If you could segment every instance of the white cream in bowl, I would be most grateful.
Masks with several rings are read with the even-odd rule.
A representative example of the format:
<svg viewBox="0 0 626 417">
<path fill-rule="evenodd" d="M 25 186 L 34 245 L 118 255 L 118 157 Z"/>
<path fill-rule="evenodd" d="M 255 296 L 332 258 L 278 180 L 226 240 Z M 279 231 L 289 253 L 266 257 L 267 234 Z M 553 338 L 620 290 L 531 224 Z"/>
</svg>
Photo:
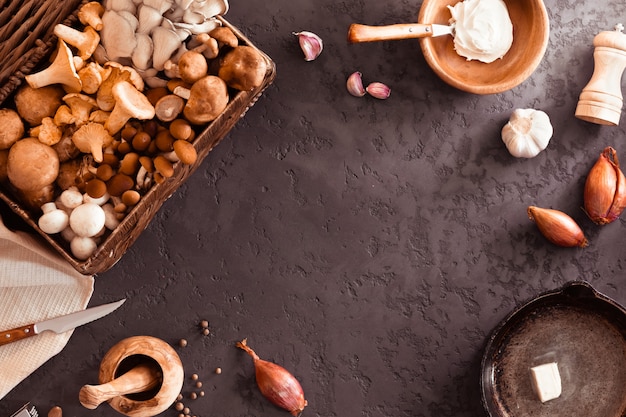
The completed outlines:
<svg viewBox="0 0 626 417">
<path fill-rule="evenodd" d="M 453 6 L 448 6 L 452 16 L 450 23 L 455 26 L 454 48 L 457 53 L 469 60 L 477 60 L 488 63 L 503 57 L 510 48 L 513 41 L 513 26 L 506 5 L 503 0 L 464 0 Z"/>
</svg>

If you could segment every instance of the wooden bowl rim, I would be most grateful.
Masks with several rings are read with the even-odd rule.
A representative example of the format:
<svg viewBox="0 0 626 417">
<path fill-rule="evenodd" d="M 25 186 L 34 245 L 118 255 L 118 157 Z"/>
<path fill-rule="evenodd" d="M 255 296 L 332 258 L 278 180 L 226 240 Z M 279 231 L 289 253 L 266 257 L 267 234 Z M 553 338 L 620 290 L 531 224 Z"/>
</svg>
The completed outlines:
<svg viewBox="0 0 626 417">
<path fill-rule="evenodd" d="M 525 0 L 531 1 L 535 4 L 537 13 L 535 20 L 537 27 L 539 43 L 534 54 L 523 70 L 514 77 L 501 81 L 495 84 L 474 84 L 460 80 L 447 72 L 440 63 L 432 45 L 433 38 L 423 38 L 419 39 L 421 49 L 424 57 L 427 63 L 436 74 L 446 83 L 460 90 L 480 95 L 495 94 L 510 90 L 525 81 L 537 68 L 546 52 L 549 40 L 550 26 L 548 13 L 543 0 Z M 428 21 L 427 16 L 433 15 L 438 5 L 442 4 L 442 0 L 424 0 L 420 8 L 418 19 L 418 23 L 433 23 L 448 24 L 448 22 L 436 22 Z M 452 5 L 459 2 L 456 0 L 448 2 Z"/>
</svg>

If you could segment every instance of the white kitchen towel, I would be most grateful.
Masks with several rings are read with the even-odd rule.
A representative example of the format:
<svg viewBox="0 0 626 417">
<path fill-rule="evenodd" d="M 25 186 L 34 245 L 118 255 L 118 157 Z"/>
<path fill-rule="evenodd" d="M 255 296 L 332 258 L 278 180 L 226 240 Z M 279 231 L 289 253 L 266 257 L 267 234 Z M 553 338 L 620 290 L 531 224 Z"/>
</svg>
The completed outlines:
<svg viewBox="0 0 626 417">
<path fill-rule="evenodd" d="M 6 330 L 77 311 L 86 308 L 93 292 L 94 277 L 82 275 L 77 271 L 41 239 L 26 232 L 14 232 L 6 228 L 0 220 L 0 330 Z M 73 330 L 59 335 L 48 331 L 29 338 L 0 346 L 0 399 L 44 363 L 63 349 L 69 340 Z"/>
</svg>

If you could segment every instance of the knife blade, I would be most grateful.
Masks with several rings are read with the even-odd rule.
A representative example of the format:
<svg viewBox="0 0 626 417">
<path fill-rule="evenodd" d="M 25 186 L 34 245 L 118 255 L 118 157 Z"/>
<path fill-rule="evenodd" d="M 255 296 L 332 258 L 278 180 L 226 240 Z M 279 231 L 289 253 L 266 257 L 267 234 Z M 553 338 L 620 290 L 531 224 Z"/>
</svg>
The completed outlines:
<svg viewBox="0 0 626 417">
<path fill-rule="evenodd" d="M 4 331 L 0 331 L 0 346 L 13 342 L 37 335 L 45 331 L 51 331 L 60 334 L 103 317 L 120 307 L 127 299 L 123 299 L 119 301 L 90 308 L 39 322 Z"/>
<path fill-rule="evenodd" d="M 376 41 L 408 39 L 440 36 L 449 34 L 454 35 L 455 25 L 429 24 L 411 23 L 409 24 L 396 24 L 380 26 L 371 26 L 359 24 L 351 24 L 348 31 L 348 41 L 351 43 L 372 42 Z"/>
</svg>

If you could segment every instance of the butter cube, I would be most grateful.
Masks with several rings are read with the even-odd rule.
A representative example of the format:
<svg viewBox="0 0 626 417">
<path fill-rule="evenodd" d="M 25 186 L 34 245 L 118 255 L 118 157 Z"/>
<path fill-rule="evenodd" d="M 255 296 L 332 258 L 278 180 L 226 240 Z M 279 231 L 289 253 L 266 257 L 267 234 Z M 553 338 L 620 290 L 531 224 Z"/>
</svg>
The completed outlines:
<svg viewBox="0 0 626 417">
<path fill-rule="evenodd" d="M 542 403 L 559 397 L 562 391 L 560 373 L 559 375 L 558 367 L 556 362 L 552 362 L 533 367 L 531 369 L 531 377 L 533 389 L 538 396 Z"/>
</svg>

